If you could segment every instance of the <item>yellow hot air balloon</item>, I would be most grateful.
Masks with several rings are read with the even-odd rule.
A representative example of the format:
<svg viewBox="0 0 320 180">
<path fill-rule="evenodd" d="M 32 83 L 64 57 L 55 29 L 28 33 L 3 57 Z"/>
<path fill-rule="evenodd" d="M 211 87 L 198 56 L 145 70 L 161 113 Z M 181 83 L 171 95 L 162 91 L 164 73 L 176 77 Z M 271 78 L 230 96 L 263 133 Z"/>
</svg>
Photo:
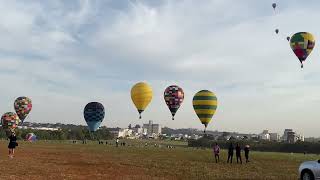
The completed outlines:
<svg viewBox="0 0 320 180">
<path fill-rule="evenodd" d="M 141 114 L 146 108 L 151 101 L 152 99 L 153 94 L 151 86 L 150 87 L 147 83 L 141 82 L 139 82 L 132 87 L 131 92 L 131 98 L 136 107 L 138 111 L 140 116 L 139 118 L 141 119 Z"/>
<path fill-rule="evenodd" d="M 202 90 L 195 94 L 195 95 L 193 98 L 193 107 L 196 113 L 202 124 L 204 124 L 205 128 L 204 133 L 206 130 L 207 126 L 211 120 L 216 111 L 217 107 L 217 98 L 215 94 L 214 93 L 207 90 Z"/>
</svg>

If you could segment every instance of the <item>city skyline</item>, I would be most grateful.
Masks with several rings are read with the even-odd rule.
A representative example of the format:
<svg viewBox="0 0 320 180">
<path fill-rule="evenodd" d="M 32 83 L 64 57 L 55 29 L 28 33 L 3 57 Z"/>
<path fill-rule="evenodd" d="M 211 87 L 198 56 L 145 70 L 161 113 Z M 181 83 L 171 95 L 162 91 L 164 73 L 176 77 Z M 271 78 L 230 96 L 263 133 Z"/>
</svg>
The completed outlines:
<svg viewBox="0 0 320 180">
<path fill-rule="evenodd" d="M 320 26 L 316 23 L 320 16 L 320 1 L 312 0 L 306 3 L 296 0 L 278 3 L 277 15 L 274 15 L 270 1 L 262 2 L 251 0 L 236 2 L 231 0 L 221 1 L 159 1 L 155 2 L 145 1 L 95 1 L 80 0 L 71 2 L 61 1 L 31 1 L 27 3 L 18 1 L 0 2 L 0 59 L 0 80 L 2 84 L 0 99 L 0 113 L 14 111 L 13 102 L 18 96 L 29 96 L 33 102 L 33 108 L 26 122 L 38 122 L 47 121 L 54 123 L 86 124 L 83 117 L 83 109 L 88 102 L 95 101 L 101 102 L 106 110 L 106 116 L 101 125 L 111 127 L 124 127 L 130 124 L 143 124 L 151 120 L 155 123 L 174 128 L 203 128 L 192 107 L 192 98 L 199 90 L 206 89 L 215 93 L 219 101 L 217 111 L 207 129 L 212 130 L 221 129 L 227 131 L 260 133 L 264 128 L 281 134 L 284 129 L 291 128 L 308 136 L 319 137 L 317 106 L 320 102 L 319 89 L 320 60 L 317 39 L 320 35 Z M 283 34 L 290 35 L 301 31 L 311 32 L 316 38 L 315 48 L 307 60 L 304 69 L 300 69 L 300 65 Z M 141 121 L 130 97 L 131 86 L 143 80 L 152 86 L 154 94 L 152 101 L 143 114 Z M 163 98 L 164 89 L 174 83 L 184 89 L 185 98 L 173 121 Z M 277 35 L 274 31 L 277 27 L 281 33 Z"/>
</svg>

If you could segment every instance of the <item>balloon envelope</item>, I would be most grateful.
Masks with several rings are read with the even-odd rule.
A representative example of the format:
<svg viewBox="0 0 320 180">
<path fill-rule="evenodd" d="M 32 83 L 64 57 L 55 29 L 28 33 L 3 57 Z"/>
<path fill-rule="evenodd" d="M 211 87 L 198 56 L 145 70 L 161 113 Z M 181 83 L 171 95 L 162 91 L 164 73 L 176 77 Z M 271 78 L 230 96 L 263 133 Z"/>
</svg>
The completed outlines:
<svg viewBox="0 0 320 180">
<path fill-rule="evenodd" d="M 32 102 L 30 98 L 26 97 L 19 97 L 15 100 L 14 104 L 14 108 L 16 112 L 22 123 L 30 112 L 32 108 Z"/>
<path fill-rule="evenodd" d="M 26 141 L 28 141 L 32 142 L 37 140 L 37 138 L 35 134 L 33 133 L 28 133 L 25 138 Z"/>
<path fill-rule="evenodd" d="M 105 112 L 104 108 L 102 104 L 98 102 L 91 102 L 87 104 L 84 109 L 84 117 L 90 131 L 92 132 L 96 131 L 99 127 L 104 118 L 105 114 Z"/>
<path fill-rule="evenodd" d="M 315 41 L 314 37 L 311 33 L 305 32 L 297 32 L 299 33 L 295 33 L 290 39 L 290 46 L 293 51 L 302 64 L 303 61 L 305 61 L 312 51 L 315 45 Z"/>
<path fill-rule="evenodd" d="M 184 99 L 184 94 L 183 89 L 176 85 L 172 85 L 168 87 L 167 87 L 164 92 L 164 99 L 172 115 L 172 119 L 174 120 L 174 117 L 177 111 L 181 105 Z"/>
<path fill-rule="evenodd" d="M 17 114 L 12 112 L 8 112 L 4 114 L 3 114 L 1 118 L 2 128 L 6 130 L 12 130 L 12 131 L 18 126 L 19 122 L 19 118 Z"/>
<path fill-rule="evenodd" d="M 146 108 L 148 106 L 152 99 L 153 93 L 151 86 L 150 87 L 147 83 L 141 82 L 139 82 L 132 87 L 131 92 L 131 98 L 140 115 L 140 120 L 141 118 L 141 114 Z"/>
<path fill-rule="evenodd" d="M 211 120 L 216 111 L 217 107 L 217 98 L 215 94 L 214 93 L 207 90 L 202 90 L 200 91 L 194 95 L 193 100 L 193 107 L 196 113 L 202 124 L 204 124 L 206 128 L 208 124 Z"/>
<path fill-rule="evenodd" d="M 272 3 L 272 7 L 275 9 L 277 5 L 276 3 Z"/>
</svg>

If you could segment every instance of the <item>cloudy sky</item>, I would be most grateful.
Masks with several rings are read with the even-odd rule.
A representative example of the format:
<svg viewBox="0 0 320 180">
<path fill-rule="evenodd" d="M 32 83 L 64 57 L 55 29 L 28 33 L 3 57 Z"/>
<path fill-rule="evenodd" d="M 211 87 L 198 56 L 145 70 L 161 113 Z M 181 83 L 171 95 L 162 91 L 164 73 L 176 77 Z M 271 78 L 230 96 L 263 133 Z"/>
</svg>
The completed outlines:
<svg viewBox="0 0 320 180">
<path fill-rule="evenodd" d="M 0 104 L 1 113 L 13 110 L 13 100 L 20 95 L 32 98 L 34 107 L 27 121 L 40 122 L 85 124 L 83 117 L 83 108 L 89 101 L 100 101 L 105 107 L 107 112 L 103 125 L 125 127 L 130 123 L 134 124 L 146 122 L 150 119 L 157 123 L 174 128 L 203 128 L 192 109 L 192 97 L 198 90 L 207 89 L 216 93 L 219 101 L 218 110 L 208 128 L 212 130 L 260 133 L 263 129 L 281 133 L 286 128 L 292 128 L 307 136 L 319 136 L 320 78 L 320 58 L 317 44 L 302 70 L 298 61 L 285 40 L 286 36 L 301 31 L 311 32 L 315 37 L 319 37 L 320 2 L 316 0 L 308 0 L 308 4 L 299 0 L 279 1 L 276 15 L 271 7 L 272 1 L 245 0 L 241 1 L 229 0 L 185 0 L 173 1 L 169 0 L 157 1 L 118 0 L 40 1 L 13 1 L 0 1 L 0 79 L 1 83 Z M 130 88 L 139 81 L 146 81 L 152 86 L 154 93 L 153 101 L 148 107 L 140 120 L 130 97 Z M 175 83 L 185 90 L 185 101 L 176 115 L 176 120 L 172 121 L 163 99 L 163 92 L 166 87 Z M 275 27 L 280 29 L 279 36 L 274 33 Z"/>
</svg>

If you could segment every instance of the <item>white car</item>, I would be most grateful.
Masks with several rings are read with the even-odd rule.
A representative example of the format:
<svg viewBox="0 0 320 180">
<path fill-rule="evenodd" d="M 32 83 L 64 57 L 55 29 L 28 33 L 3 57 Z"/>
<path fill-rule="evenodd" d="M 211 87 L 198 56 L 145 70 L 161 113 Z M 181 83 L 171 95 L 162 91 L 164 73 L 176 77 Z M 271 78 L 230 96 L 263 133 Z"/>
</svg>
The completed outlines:
<svg viewBox="0 0 320 180">
<path fill-rule="evenodd" d="M 300 165 L 299 169 L 300 179 L 303 180 L 311 180 L 320 179 L 320 160 L 316 161 L 310 161 L 304 162 Z"/>
</svg>

